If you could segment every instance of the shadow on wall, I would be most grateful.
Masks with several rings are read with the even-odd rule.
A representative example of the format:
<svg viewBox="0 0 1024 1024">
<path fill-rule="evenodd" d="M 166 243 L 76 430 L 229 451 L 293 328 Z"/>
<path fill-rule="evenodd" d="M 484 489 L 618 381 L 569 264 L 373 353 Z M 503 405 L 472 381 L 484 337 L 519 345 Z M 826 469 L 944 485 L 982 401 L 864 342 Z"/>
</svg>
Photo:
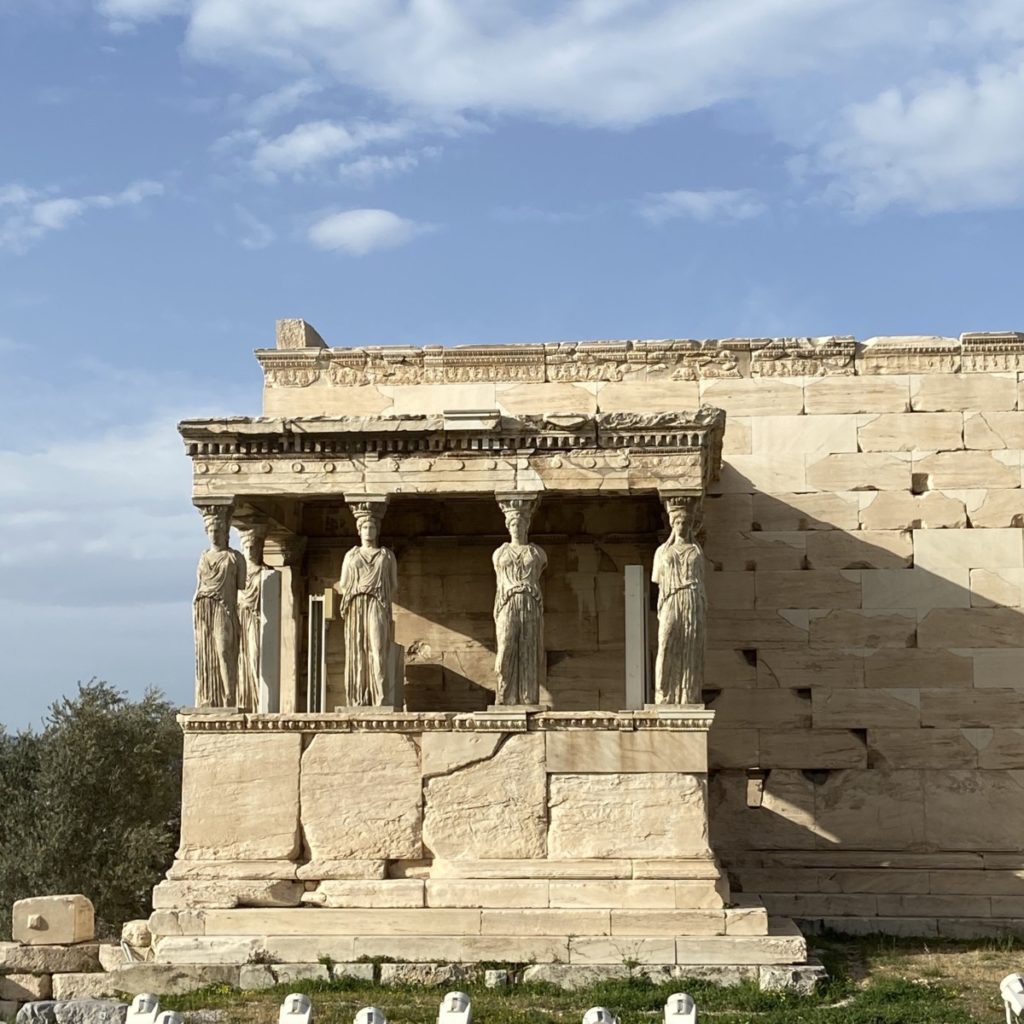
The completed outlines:
<svg viewBox="0 0 1024 1024">
<path fill-rule="evenodd" d="M 859 850 L 972 854 L 995 851 L 1018 854 L 1024 844 L 1024 531 L 1018 528 L 972 528 L 961 503 L 950 501 L 939 529 L 920 525 L 935 521 L 934 502 L 925 508 L 926 495 L 868 490 L 790 495 L 791 501 L 748 491 L 733 479 L 729 492 L 707 498 L 705 509 L 709 571 L 709 641 L 705 701 L 717 713 L 710 744 L 712 840 L 727 863 L 753 851 Z M 904 502 L 908 509 L 905 529 L 861 529 L 860 511 L 878 499 Z"/>
</svg>

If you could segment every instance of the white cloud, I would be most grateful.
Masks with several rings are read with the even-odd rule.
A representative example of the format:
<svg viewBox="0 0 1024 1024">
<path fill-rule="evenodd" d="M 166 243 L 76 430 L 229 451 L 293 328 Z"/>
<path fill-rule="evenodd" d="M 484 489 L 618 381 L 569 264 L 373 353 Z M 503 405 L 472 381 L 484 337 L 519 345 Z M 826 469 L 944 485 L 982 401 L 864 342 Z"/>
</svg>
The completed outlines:
<svg viewBox="0 0 1024 1024">
<path fill-rule="evenodd" d="M 245 113 L 245 119 L 251 124 L 257 125 L 266 123 L 292 112 L 300 107 L 305 100 L 321 91 L 323 86 L 312 79 L 304 78 L 258 97 L 250 103 Z"/>
<path fill-rule="evenodd" d="M 715 221 L 743 221 L 759 216 L 767 210 L 765 204 L 754 192 L 747 190 L 676 190 L 667 192 L 650 194 L 640 203 L 639 212 L 643 218 L 654 224 L 660 224 L 672 219 L 687 219 L 705 223 Z"/>
<path fill-rule="evenodd" d="M 417 131 L 412 121 L 375 122 L 366 120 L 357 120 L 347 124 L 335 121 L 321 120 L 299 124 L 288 132 L 270 139 L 260 138 L 253 151 L 250 162 L 254 170 L 264 177 L 273 178 L 280 174 L 298 175 L 311 170 L 331 159 L 375 145 L 392 143 L 402 140 Z"/>
<path fill-rule="evenodd" d="M 813 169 L 832 180 L 827 194 L 861 214 L 875 213 L 895 203 L 930 212 L 1015 206 L 1024 202 L 1024 130 L 1024 54 L 1003 65 L 986 65 L 972 77 L 956 74 L 933 75 L 904 89 L 887 89 L 870 101 L 849 106 L 834 136 L 822 146 Z"/>
<path fill-rule="evenodd" d="M 367 185 L 381 178 L 391 177 L 412 171 L 424 160 L 437 157 L 441 151 L 439 147 L 429 146 L 416 151 L 408 150 L 394 155 L 382 154 L 371 154 L 341 163 L 338 168 L 339 175 L 344 179 L 363 185 Z"/>
<path fill-rule="evenodd" d="M 91 209 L 106 209 L 137 205 L 146 199 L 163 194 L 163 185 L 153 181 L 137 181 L 118 193 L 92 195 L 81 197 L 57 196 L 17 184 L 0 186 L 0 248 L 20 252 L 50 233 L 65 229 Z"/>
<path fill-rule="evenodd" d="M 314 223 L 308 231 L 308 238 L 315 247 L 326 250 L 339 250 L 355 256 L 362 256 L 374 251 L 402 246 L 433 227 L 406 219 L 390 211 L 381 209 L 354 209 L 328 215 Z"/>
</svg>

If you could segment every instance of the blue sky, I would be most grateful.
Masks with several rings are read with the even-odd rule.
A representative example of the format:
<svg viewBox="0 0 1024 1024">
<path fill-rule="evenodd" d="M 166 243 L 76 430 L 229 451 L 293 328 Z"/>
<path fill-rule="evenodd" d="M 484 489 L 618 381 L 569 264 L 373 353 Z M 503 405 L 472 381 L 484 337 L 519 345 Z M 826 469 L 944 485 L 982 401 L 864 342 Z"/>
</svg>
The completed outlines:
<svg viewBox="0 0 1024 1024">
<path fill-rule="evenodd" d="M 150 683 L 187 703 L 191 690 L 190 597 L 202 530 L 188 499 L 188 467 L 172 425 L 186 415 L 257 412 L 260 379 L 251 349 L 272 344 L 276 317 L 305 317 L 334 345 L 496 343 L 584 338 L 922 334 L 1021 328 L 1020 243 L 1024 220 L 1024 0 L 307 0 L 0 0 L 0 402 L 8 415 L 0 446 L 2 721 L 12 728 L 36 721 L 51 700 L 94 675 L 137 693 Z"/>
</svg>

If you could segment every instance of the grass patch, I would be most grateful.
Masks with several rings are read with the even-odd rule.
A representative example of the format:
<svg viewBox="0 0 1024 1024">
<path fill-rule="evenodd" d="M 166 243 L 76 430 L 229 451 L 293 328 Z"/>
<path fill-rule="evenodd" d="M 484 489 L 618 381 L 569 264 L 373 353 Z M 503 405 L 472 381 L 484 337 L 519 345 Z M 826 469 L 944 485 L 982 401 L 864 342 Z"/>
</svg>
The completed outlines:
<svg viewBox="0 0 1024 1024">
<path fill-rule="evenodd" d="M 458 984 L 471 995 L 476 1024 L 578 1024 L 587 1007 L 607 1005 L 626 1024 L 660 1024 L 665 999 L 674 992 L 686 991 L 694 998 L 703 1019 L 719 1024 L 985 1024 L 1002 1019 L 1002 1005 L 998 995 L 998 980 L 1012 971 L 1024 968 L 1024 953 L 1019 939 L 969 942 L 871 937 L 855 939 L 828 936 L 811 938 L 813 953 L 827 965 L 831 980 L 811 997 L 761 991 L 752 981 L 725 988 L 696 979 L 653 983 L 638 977 L 602 982 L 572 993 L 547 984 L 524 984 L 505 989 L 486 989 L 479 979 Z M 258 992 L 240 993 L 224 986 L 161 1000 L 161 1008 L 178 1010 L 221 1009 L 225 1024 L 263 1024 L 276 1018 L 277 1008 L 288 992 L 304 992 L 313 999 L 317 1024 L 348 1024 L 361 1006 L 376 1005 L 396 1024 L 434 1024 L 444 988 L 423 986 L 382 986 L 357 979 L 341 978 L 331 981 L 297 982 Z"/>
</svg>

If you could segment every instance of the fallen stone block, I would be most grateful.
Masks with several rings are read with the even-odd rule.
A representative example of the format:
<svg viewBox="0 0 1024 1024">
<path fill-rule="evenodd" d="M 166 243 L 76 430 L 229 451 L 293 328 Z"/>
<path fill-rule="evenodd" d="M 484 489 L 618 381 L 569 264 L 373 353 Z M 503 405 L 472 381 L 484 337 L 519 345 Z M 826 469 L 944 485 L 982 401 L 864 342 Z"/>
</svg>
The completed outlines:
<svg viewBox="0 0 1024 1024">
<path fill-rule="evenodd" d="M 128 1007 L 125 1003 L 109 1000 L 86 999 L 37 1001 L 27 1003 L 19 1010 L 15 1024 L 124 1024 Z"/>
<path fill-rule="evenodd" d="M 53 978 L 52 995 L 54 1000 L 104 999 L 118 995 L 119 990 L 113 982 L 109 973 L 97 972 L 95 973 L 68 973 L 58 974 Z"/>
<path fill-rule="evenodd" d="M 622 964 L 590 965 L 538 964 L 525 968 L 522 977 L 523 982 L 540 982 L 552 984 L 569 991 L 574 991 L 607 981 L 627 979 L 630 975 L 630 969 Z"/>
<path fill-rule="evenodd" d="M 80 894 L 35 897 L 16 901 L 12 909 L 12 935 L 15 941 L 30 945 L 72 944 L 91 941 L 95 938 L 94 909 L 88 898 Z"/>
<path fill-rule="evenodd" d="M 384 963 L 380 969 L 380 985 L 416 984 L 421 985 L 447 985 L 463 981 L 471 971 L 463 965 L 454 964 L 413 963 Z"/>
<path fill-rule="evenodd" d="M 199 965 L 161 964 L 148 962 L 126 965 L 115 969 L 106 976 L 112 979 L 117 991 L 133 995 L 149 992 L 159 995 L 180 995 L 218 984 L 238 986 L 240 967 L 228 965 Z"/>
<path fill-rule="evenodd" d="M 13 941 L 12 943 L 0 943 L 0 973 L 50 974 L 99 971 L 101 967 L 98 958 L 98 944 L 88 943 L 72 946 L 46 945 L 23 945 Z"/>
<path fill-rule="evenodd" d="M 11 974 L 0 977 L 0 999 L 5 1001 L 14 1000 L 21 1002 L 41 1000 L 49 1000 L 52 995 L 51 976 L 47 974 Z"/>
<path fill-rule="evenodd" d="M 802 965 L 763 965 L 759 967 L 759 986 L 764 991 L 786 991 L 801 995 L 812 995 L 819 985 L 824 983 L 828 977 L 826 970 L 820 963 L 810 962 Z"/>
</svg>

